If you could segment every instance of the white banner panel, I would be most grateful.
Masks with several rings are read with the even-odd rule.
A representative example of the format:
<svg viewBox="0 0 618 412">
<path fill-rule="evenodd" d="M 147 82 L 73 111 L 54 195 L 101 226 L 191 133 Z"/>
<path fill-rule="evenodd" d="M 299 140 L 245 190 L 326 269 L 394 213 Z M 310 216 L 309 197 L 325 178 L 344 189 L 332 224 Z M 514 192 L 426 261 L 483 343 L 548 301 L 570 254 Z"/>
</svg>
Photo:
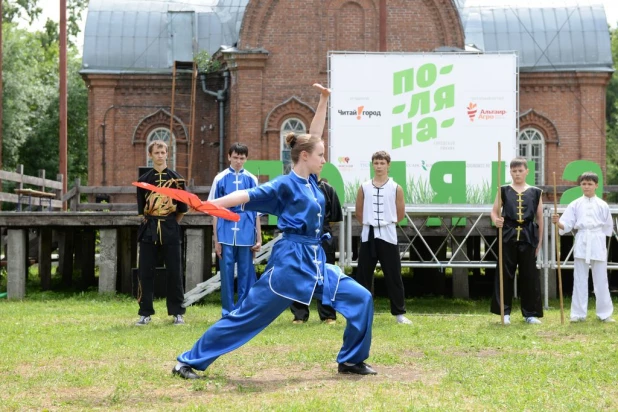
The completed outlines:
<svg viewBox="0 0 618 412">
<path fill-rule="evenodd" d="M 354 201 L 356 191 L 361 182 L 370 178 L 370 162 L 372 154 L 379 150 L 386 150 L 394 161 L 391 171 L 393 176 L 404 188 L 407 203 L 492 203 L 495 189 L 490 186 L 498 181 L 492 174 L 492 163 L 497 161 L 498 141 L 502 147 L 502 160 L 507 162 L 516 156 L 517 115 L 517 58 L 515 54 L 350 54 L 330 53 L 330 86 L 332 90 L 330 113 L 330 162 L 337 166 L 345 184 L 346 202 Z"/>
</svg>

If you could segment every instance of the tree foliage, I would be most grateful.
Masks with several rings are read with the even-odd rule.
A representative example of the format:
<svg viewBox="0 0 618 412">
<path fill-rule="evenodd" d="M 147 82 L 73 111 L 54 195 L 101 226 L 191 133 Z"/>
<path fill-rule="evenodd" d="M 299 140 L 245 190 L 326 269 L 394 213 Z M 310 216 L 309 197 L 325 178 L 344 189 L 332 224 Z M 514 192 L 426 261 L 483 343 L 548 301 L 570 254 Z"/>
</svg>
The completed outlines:
<svg viewBox="0 0 618 412">
<path fill-rule="evenodd" d="M 3 1 L 3 73 L 3 134 L 2 138 L 3 152 L 3 169 L 14 170 L 17 164 L 24 164 L 25 174 L 36 175 L 39 169 L 45 169 L 47 178 L 55 178 L 59 169 L 59 43 L 58 23 L 48 20 L 42 31 L 32 32 L 19 27 L 14 19 L 36 15 L 36 0 Z M 68 103 L 68 182 L 77 177 L 87 180 L 87 89 L 79 74 L 81 59 L 75 46 L 70 43 L 67 55 Z M 73 14 L 78 16 L 87 4 L 87 0 L 68 0 L 75 8 Z M 80 31 L 75 19 L 75 35 Z M 8 3 L 10 7 L 7 12 L 4 8 Z"/>
<path fill-rule="evenodd" d="M 2 0 L 2 18 L 3 23 L 17 23 L 22 20 L 30 25 L 41 15 L 42 10 L 39 6 L 39 0 Z M 82 19 L 82 14 L 88 5 L 89 0 L 67 0 L 67 31 L 70 41 L 80 33 L 79 23 Z M 45 23 L 46 31 L 53 32 L 55 26 L 55 37 L 58 38 L 58 22 L 48 19 Z M 47 29 L 49 26 L 52 30 Z"/>
</svg>

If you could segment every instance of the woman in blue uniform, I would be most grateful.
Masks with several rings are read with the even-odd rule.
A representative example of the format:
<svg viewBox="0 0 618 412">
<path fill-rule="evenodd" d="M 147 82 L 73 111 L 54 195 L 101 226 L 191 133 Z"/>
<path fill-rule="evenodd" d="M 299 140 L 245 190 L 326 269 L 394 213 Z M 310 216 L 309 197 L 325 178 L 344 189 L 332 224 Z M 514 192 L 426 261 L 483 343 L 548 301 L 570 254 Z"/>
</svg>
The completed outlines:
<svg viewBox="0 0 618 412">
<path fill-rule="evenodd" d="M 268 264 L 262 277 L 251 289 L 247 297 L 238 308 L 211 326 L 190 350 L 177 357 L 178 362 L 172 373 L 187 379 L 200 378 L 192 369 L 204 370 L 220 356 L 242 346 L 275 320 L 294 301 L 308 305 L 314 296 L 341 313 L 347 320 L 342 347 L 337 358 L 339 373 L 376 374 L 374 370 L 363 362 L 369 357 L 373 316 L 373 306 L 371 294 L 357 282 L 343 274 L 339 268 L 325 263 L 325 253 L 320 245 L 324 211 L 324 198 L 318 186 L 317 177 L 324 164 L 324 144 L 321 137 L 325 122 L 329 90 L 320 85 L 314 85 L 321 93 L 319 104 L 308 135 L 289 135 L 285 138 L 291 149 L 291 155 L 294 166 L 292 172 L 252 189 L 239 191 L 212 201 L 220 206 L 231 207 L 242 204 L 245 209 L 279 216 L 278 227 L 283 233 L 283 238 L 275 244 Z"/>
</svg>

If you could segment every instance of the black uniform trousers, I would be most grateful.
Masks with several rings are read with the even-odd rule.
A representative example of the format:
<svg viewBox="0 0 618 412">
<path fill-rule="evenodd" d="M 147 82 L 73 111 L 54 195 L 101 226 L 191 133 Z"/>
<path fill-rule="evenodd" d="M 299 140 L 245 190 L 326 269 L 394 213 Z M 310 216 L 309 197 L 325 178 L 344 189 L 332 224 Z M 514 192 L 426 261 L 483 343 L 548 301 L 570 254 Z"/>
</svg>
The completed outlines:
<svg viewBox="0 0 618 412">
<path fill-rule="evenodd" d="M 521 297 L 521 312 L 524 317 L 543 317 L 543 311 L 541 293 L 540 275 L 536 265 L 535 247 L 526 242 L 519 242 L 514 240 L 503 244 L 503 273 L 504 315 L 511 315 L 516 269 L 519 268 L 518 285 L 518 290 Z M 491 312 L 500 315 L 499 271 L 496 270 L 494 285 L 494 291 L 491 304 Z"/>
<path fill-rule="evenodd" d="M 387 292 L 390 302 L 390 306 L 391 314 L 395 316 L 406 313 L 405 304 L 405 294 L 401 274 L 401 263 L 398 245 L 387 242 L 378 238 L 374 238 L 373 227 L 370 228 L 369 238 L 367 242 L 361 242 L 358 261 L 358 265 L 355 280 L 368 290 L 373 293 L 373 284 L 375 268 L 379 260 L 385 279 Z"/>
<path fill-rule="evenodd" d="M 181 244 L 157 244 L 145 242 L 140 242 L 139 261 L 139 267 L 138 271 L 139 281 L 138 297 L 139 301 L 139 309 L 138 314 L 141 316 L 149 316 L 155 313 L 153 305 L 154 289 L 154 282 L 155 278 L 158 253 L 163 253 L 165 268 L 166 266 L 166 302 L 168 315 L 184 315 L 187 309 L 181 306 L 184 300 L 184 291 L 182 275 L 181 250 Z"/>
<path fill-rule="evenodd" d="M 294 301 L 290 307 L 290 309 L 294 316 L 294 320 L 299 320 L 306 322 L 309 317 L 309 306 L 298 302 Z M 321 299 L 317 299 L 317 308 L 320 320 L 324 321 L 328 319 L 336 320 L 336 312 L 333 307 L 322 304 Z M 326 263 L 335 264 L 336 258 L 336 251 L 333 238 L 322 241 L 322 246 L 325 252 L 326 258 Z"/>
</svg>

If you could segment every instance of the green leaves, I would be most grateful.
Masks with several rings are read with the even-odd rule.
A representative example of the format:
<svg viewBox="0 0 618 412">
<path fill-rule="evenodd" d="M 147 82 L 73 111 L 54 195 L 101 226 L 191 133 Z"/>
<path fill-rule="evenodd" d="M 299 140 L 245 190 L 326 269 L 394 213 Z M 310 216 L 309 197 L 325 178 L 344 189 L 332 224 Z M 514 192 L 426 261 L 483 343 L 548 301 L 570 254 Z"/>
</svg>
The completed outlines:
<svg viewBox="0 0 618 412">
<path fill-rule="evenodd" d="M 58 172 L 59 118 L 58 76 L 59 62 L 58 23 L 48 20 L 42 31 L 32 32 L 18 27 L 16 23 L 4 23 L 3 28 L 3 151 L 2 167 L 6 170 L 14 170 L 17 164 L 22 163 L 25 167 L 25 174 L 37 175 L 39 169 L 44 169 L 48 178 L 54 179 Z M 79 74 L 81 60 L 76 48 L 69 46 L 68 55 L 68 146 L 69 182 L 77 177 L 87 178 L 87 89 Z M 68 1 L 75 8 L 73 13 L 78 13 L 87 1 Z M 14 2 L 9 2 L 15 7 L 20 7 L 20 13 L 26 13 L 25 4 L 21 5 Z"/>
</svg>

